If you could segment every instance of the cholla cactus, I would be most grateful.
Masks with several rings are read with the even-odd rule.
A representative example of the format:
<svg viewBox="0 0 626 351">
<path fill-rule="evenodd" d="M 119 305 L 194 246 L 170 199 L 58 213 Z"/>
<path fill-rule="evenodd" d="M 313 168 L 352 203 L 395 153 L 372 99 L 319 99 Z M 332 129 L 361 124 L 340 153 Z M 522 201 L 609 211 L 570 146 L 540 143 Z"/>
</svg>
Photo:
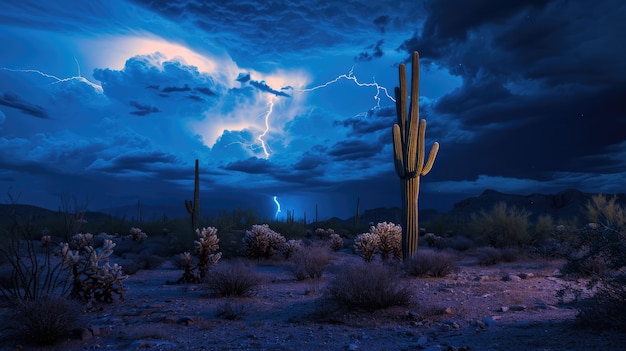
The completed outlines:
<svg viewBox="0 0 626 351">
<path fill-rule="evenodd" d="M 69 269 L 72 275 L 72 289 L 70 293 L 70 297 L 88 301 L 94 299 L 98 301 L 109 302 L 113 302 L 113 294 L 117 294 L 122 301 L 124 298 L 123 294 L 126 290 L 122 282 L 129 276 L 123 274 L 122 267 L 116 264 L 111 266 L 109 262 L 110 257 L 116 244 L 108 239 L 104 240 L 102 247 L 97 249 L 89 244 L 94 237 L 88 233 L 86 234 L 78 234 L 73 237 L 74 249 L 71 249 L 69 244 L 65 243 L 61 243 L 61 251 L 63 266 Z"/>
<path fill-rule="evenodd" d="M 208 227 L 195 230 L 198 238 L 194 243 L 196 249 L 195 254 L 198 260 L 198 264 L 194 266 L 191 253 L 185 252 L 179 256 L 178 266 L 184 269 L 183 276 L 175 283 L 200 283 L 205 277 L 210 267 L 216 266 L 222 255 L 219 251 L 219 240 L 217 236 L 217 229 L 213 227 Z"/>
<path fill-rule="evenodd" d="M 247 257 L 259 259 L 263 258 L 267 259 L 273 256 L 275 252 L 280 250 L 286 240 L 284 236 L 271 230 L 267 224 L 261 225 L 253 225 L 251 230 L 247 230 L 243 240 L 245 247 L 245 253 Z"/>
<path fill-rule="evenodd" d="M 380 240 L 379 245 L 380 254 L 382 259 L 387 260 L 391 255 L 395 259 L 401 260 L 402 256 L 402 249 L 401 245 L 402 235 L 402 227 L 390 222 L 377 223 L 377 226 L 370 226 L 370 233 L 378 235 Z"/>
<path fill-rule="evenodd" d="M 200 280 L 204 278 L 209 268 L 216 266 L 222 255 L 222 252 L 217 252 L 219 249 L 219 240 L 217 236 L 217 229 L 213 227 L 208 227 L 196 230 L 199 239 L 195 241 L 196 255 L 199 261 L 198 266 Z"/>
<path fill-rule="evenodd" d="M 337 233 L 332 233 L 329 238 L 330 243 L 330 247 L 333 251 L 337 251 L 341 249 L 343 246 L 344 242 L 340 235 L 336 234 Z"/>
<path fill-rule="evenodd" d="M 52 239 L 50 235 L 43 235 L 41 238 L 40 243 L 41 247 L 46 248 L 50 247 L 50 245 L 52 241 Z"/>
<path fill-rule="evenodd" d="M 304 246 L 304 244 L 302 240 L 288 240 L 282 245 L 281 250 L 286 260 L 293 256 L 293 254 Z"/>
<path fill-rule="evenodd" d="M 146 233 L 141 230 L 143 229 L 132 227 L 131 227 L 130 231 L 130 235 L 133 241 L 135 241 L 140 243 L 146 240 L 148 237 Z"/>
<path fill-rule="evenodd" d="M 333 234 L 335 234 L 334 229 L 330 228 L 326 229 L 321 228 L 317 228 L 315 231 L 315 233 L 318 237 L 320 239 L 327 239 Z"/>
<path fill-rule="evenodd" d="M 366 262 L 370 262 L 378 251 L 380 243 L 380 238 L 377 234 L 369 233 L 358 234 L 355 240 L 354 246 L 355 250 Z"/>
</svg>

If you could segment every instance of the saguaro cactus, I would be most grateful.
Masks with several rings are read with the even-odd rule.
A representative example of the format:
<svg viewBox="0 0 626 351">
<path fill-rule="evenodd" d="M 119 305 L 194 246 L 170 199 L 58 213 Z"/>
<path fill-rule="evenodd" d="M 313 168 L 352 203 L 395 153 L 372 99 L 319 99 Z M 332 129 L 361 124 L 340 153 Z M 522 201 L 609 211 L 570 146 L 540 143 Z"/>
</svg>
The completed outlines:
<svg viewBox="0 0 626 351">
<path fill-rule="evenodd" d="M 194 191 L 194 197 L 193 201 L 189 200 L 185 200 L 185 206 L 188 212 L 191 216 L 191 222 L 193 228 L 197 228 L 197 222 L 199 218 L 199 169 L 198 158 L 195 161 L 195 168 Z"/>
<path fill-rule="evenodd" d="M 439 147 L 438 142 L 434 143 L 425 162 L 425 133 L 426 123 L 425 119 L 419 120 L 419 53 L 414 52 L 412 58 L 411 97 L 409 111 L 407 116 L 408 91 L 407 87 L 406 68 L 404 64 L 399 65 L 399 73 L 400 87 L 395 87 L 396 105 L 398 123 L 394 125 L 392 131 L 393 137 L 394 159 L 395 169 L 401 181 L 402 204 L 402 254 L 405 261 L 415 254 L 417 250 L 419 229 L 418 220 L 418 203 L 420 176 L 428 174 L 434 163 Z"/>
</svg>

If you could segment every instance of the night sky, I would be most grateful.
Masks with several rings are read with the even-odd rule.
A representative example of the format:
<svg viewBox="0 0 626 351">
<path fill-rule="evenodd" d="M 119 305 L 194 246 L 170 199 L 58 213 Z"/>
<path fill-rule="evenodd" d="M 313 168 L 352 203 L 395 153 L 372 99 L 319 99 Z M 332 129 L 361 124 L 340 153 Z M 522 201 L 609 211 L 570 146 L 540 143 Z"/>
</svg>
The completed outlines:
<svg viewBox="0 0 626 351">
<path fill-rule="evenodd" d="M 626 3 L 620 0 L 578 1 L 555 0 L 331 1 L 234 1 L 168 0 L 142 1 L 17 0 L 0 2 L 0 190 L 21 202 L 57 210 L 62 197 L 88 198 L 90 211 L 136 203 L 184 212 L 183 199 L 192 199 L 195 158 L 200 159 L 202 215 L 211 215 L 221 208 L 252 208 L 271 218 L 276 208 L 272 199 L 276 195 L 284 212 L 294 209 L 296 217 L 314 217 L 316 203 L 321 217 L 353 216 L 358 196 L 363 208 L 400 206 L 400 185 L 393 166 L 391 128 L 396 119 L 392 88 L 398 85 L 398 63 L 408 62 L 411 52 L 420 52 L 422 67 L 420 98 L 421 117 L 427 119 L 427 149 L 436 140 L 442 145 L 432 172 L 421 179 L 420 207 L 448 211 L 454 202 L 489 189 L 515 194 L 552 193 L 573 188 L 592 193 L 626 193 Z"/>
</svg>

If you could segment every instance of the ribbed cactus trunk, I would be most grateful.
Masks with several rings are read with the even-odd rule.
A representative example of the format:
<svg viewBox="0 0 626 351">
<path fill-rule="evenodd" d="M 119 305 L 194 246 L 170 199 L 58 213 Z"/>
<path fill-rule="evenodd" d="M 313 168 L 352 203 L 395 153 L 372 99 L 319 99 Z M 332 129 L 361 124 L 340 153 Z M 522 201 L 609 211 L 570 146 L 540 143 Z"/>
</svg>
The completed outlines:
<svg viewBox="0 0 626 351">
<path fill-rule="evenodd" d="M 403 230 L 402 245 L 402 252 L 403 258 L 408 258 L 414 255 L 417 250 L 418 245 L 419 231 L 418 217 L 419 211 L 418 206 L 418 202 L 420 179 L 418 176 L 413 178 L 409 178 L 401 179 L 402 206 L 402 226 Z"/>
<path fill-rule="evenodd" d="M 431 170 L 440 145 L 435 141 L 430 151 L 427 159 L 425 159 L 425 136 L 426 120 L 419 120 L 419 58 L 418 53 L 414 51 L 412 59 L 413 68 L 411 80 L 411 95 L 410 106 L 407 114 L 408 92 L 405 64 L 400 64 L 399 69 L 400 86 L 395 89 L 398 123 L 394 125 L 392 130 L 394 151 L 394 164 L 396 172 L 401 179 L 402 205 L 403 212 L 402 217 L 402 244 L 403 260 L 407 262 L 417 251 L 419 231 L 418 216 L 418 201 L 420 181 L 420 176 L 426 175 Z"/>
<path fill-rule="evenodd" d="M 185 205 L 186 209 L 191 216 L 191 220 L 192 228 L 196 229 L 198 228 L 197 224 L 199 217 L 199 163 L 197 158 L 195 161 L 195 167 L 194 190 L 194 197 L 193 202 L 189 200 L 185 200 Z"/>
</svg>

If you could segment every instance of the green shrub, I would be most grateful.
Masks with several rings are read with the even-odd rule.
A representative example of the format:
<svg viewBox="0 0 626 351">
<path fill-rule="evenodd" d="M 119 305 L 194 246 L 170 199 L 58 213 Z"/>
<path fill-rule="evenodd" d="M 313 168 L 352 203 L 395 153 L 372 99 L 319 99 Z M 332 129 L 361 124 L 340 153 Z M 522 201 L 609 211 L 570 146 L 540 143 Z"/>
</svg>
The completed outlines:
<svg viewBox="0 0 626 351">
<path fill-rule="evenodd" d="M 209 271 L 204 281 L 207 287 L 212 291 L 215 296 L 225 297 L 232 296 L 249 296 L 254 294 L 257 287 L 262 284 L 263 280 L 260 274 L 256 272 L 255 267 L 247 264 L 241 261 L 225 263 Z"/>
<path fill-rule="evenodd" d="M 477 214 L 472 214 L 469 229 L 479 242 L 495 247 L 523 246 L 529 243 L 531 238 L 528 229 L 529 224 L 528 221 L 529 213 L 514 206 L 508 207 L 505 201 L 495 204 L 489 212 L 482 210 Z"/>
<path fill-rule="evenodd" d="M 411 296 L 410 292 L 406 285 L 402 283 L 401 279 L 397 272 L 391 267 L 386 265 L 373 263 L 354 263 L 343 267 L 336 275 L 334 279 L 329 283 L 328 290 L 329 297 L 340 305 L 349 308 L 357 308 L 369 311 L 373 311 L 394 306 L 408 305 Z"/>
<path fill-rule="evenodd" d="M 457 264 L 458 258 L 453 253 L 442 251 L 437 252 L 424 250 L 420 250 L 411 258 L 405 263 L 405 269 L 407 273 L 412 276 L 422 277 L 426 276 L 437 277 L 444 277 L 458 269 Z"/>
</svg>

